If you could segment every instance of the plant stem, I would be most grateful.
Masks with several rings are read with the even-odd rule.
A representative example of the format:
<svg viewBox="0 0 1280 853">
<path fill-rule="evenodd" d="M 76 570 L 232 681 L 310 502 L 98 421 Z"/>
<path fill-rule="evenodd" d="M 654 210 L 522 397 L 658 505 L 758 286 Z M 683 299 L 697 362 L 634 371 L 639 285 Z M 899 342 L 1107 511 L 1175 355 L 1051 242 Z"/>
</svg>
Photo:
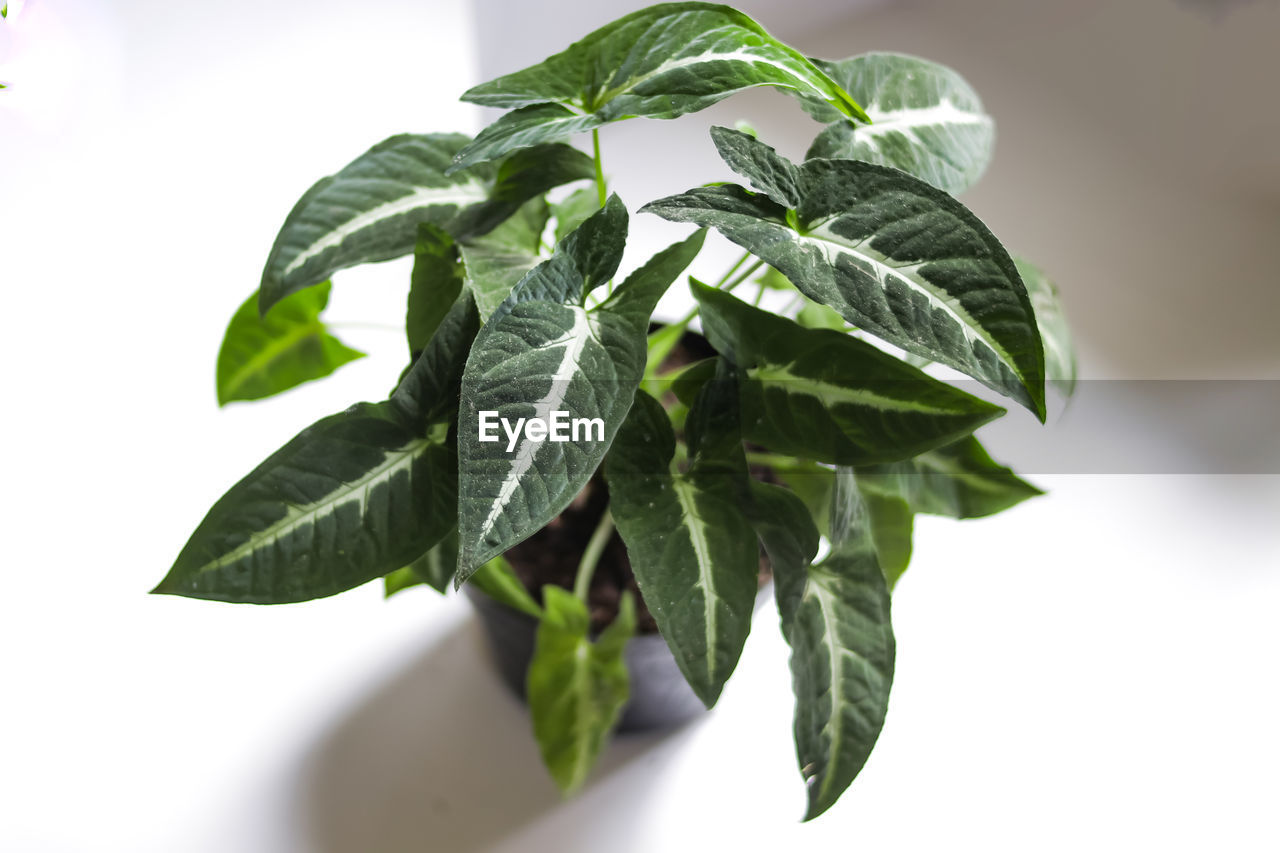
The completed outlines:
<svg viewBox="0 0 1280 853">
<path fill-rule="evenodd" d="M 719 288 L 725 284 L 730 278 L 751 256 L 750 251 L 745 251 L 739 258 L 716 283 L 715 287 Z"/>
<path fill-rule="evenodd" d="M 614 531 L 614 522 L 610 511 L 607 506 L 598 525 L 587 545 L 575 576 L 574 594 L 586 604 L 594 571 Z"/>
<path fill-rule="evenodd" d="M 764 261 L 758 258 L 754 263 L 749 266 L 728 285 L 721 288 L 726 291 L 731 291 L 757 271 L 760 267 L 764 265 Z"/>
<path fill-rule="evenodd" d="M 592 137 L 594 158 L 595 176 L 599 206 L 603 208 L 607 201 L 607 190 L 603 172 L 598 129 L 592 129 Z"/>
</svg>

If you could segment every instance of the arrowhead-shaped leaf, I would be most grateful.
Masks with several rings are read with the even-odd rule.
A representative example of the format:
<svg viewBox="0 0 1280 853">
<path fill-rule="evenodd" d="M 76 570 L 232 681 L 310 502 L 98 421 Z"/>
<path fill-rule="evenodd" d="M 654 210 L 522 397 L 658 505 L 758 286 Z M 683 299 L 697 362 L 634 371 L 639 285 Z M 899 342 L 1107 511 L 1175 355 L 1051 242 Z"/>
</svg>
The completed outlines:
<svg viewBox="0 0 1280 853">
<path fill-rule="evenodd" d="M 544 587 L 545 611 L 538 628 L 534 653 L 528 672 L 527 691 L 534 731 L 544 762 L 560 789 L 567 795 L 580 788 L 589 775 L 629 696 L 629 678 L 623 657 L 625 646 L 635 630 L 635 605 L 630 595 L 623 596 L 618 616 L 594 643 L 588 636 L 589 618 L 585 604 L 566 590 L 550 585 Z"/>
<path fill-rule="evenodd" d="M 234 486 L 210 509 L 155 592 L 218 600 L 260 603 L 294 602 L 335 594 L 403 567 L 420 556 L 451 530 L 456 520 L 456 460 L 451 426 L 456 409 L 463 356 L 479 325 L 472 301 L 466 296 L 457 303 L 430 344 L 388 401 L 375 404 L 363 403 L 311 425 Z"/>
<path fill-rule="evenodd" d="M 514 156 L 501 164 L 445 174 L 455 154 L 470 140 L 461 134 L 403 134 L 381 142 L 336 173 L 315 183 L 293 208 L 277 236 L 264 269 L 260 291 L 260 308 L 264 311 L 289 294 L 330 277 L 333 272 L 362 263 L 388 260 L 414 251 L 418 223 L 435 223 L 457 239 L 486 232 L 512 214 L 523 202 L 565 182 L 594 176 L 592 159 L 566 145 L 550 144 Z"/>
<path fill-rule="evenodd" d="M 692 464 L 686 473 L 672 473 L 671 466 L 676 440 L 663 406 L 641 391 L 610 455 L 605 472 L 610 486 L 611 509 L 642 595 L 692 689 L 708 707 L 713 706 L 738 660 L 750 627 L 759 569 L 757 539 L 743 507 L 750 505 L 746 467 L 736 423 L 736 389 L 719 387 L 716 379 L 708 382 L 689 416 Z"/>
<path fill-rule="evenodd" d="M 705 332 L 715 347 L 747 371 L 742 387 L 743 432 L 747 439 L 779 453 L 831 463 L 858 464 L 899 460 L 954 441 L 1001 414 L 1004 410 L 945 384 L 858 339 L 829 330 L 804 328 L 792 321 L 751 306 L 722 291 L 693 282 L 693 291 L 700 304 Z"/>
<path fill-rule="evenodd" d="M 850 538 L 818 565 L 808 568 L 803 579 L 779 579 L 779 588 L 800 586 L 800 595 L 777 598 L 792 651 L 791 668 L 796 704 L 794 728 L 799 764 L 808 788 L 807 820 L 816 817 L 832 805 L 862 769 L 883 727 L 894 670 L 895 643 L 890 622 L 890 595 L 869 538 L 864 534 Z"/>
<path fill-rule="evenodd" d="M 327 304 L 331 284 L 323 282 L 306 292 L 294 294 L 277 304 L 263 317 L 257 311 L 258 293 L 254 294 L 240 306 L 228 325 L 219 353 L 217 365 L 217 392 L 219 405 L 238 400 L 253 400 L 270 396 L 309 381 L 329 375 L 340 366 L 365 355 L 350 348 L 329 333 L 319 316 Z"/>
<path fill-rule="evenodd" d="M 805 159 L 819 158 L 860 160 L 900 169 L 949 193 L 958 194 L 976 182 L 989 163 L 994 146 L 994 122 L 984 111 L 979 96 L 958 73 L 944 66 L 920 58 L 894 53 L 869 53 L 834 62 L 815 60 L 817 64 L 864 106 L 873 123 L 854 127 L 824 103 L 821 117 L 831 122 L 810 147 Z"/>
<path fill-rule="evenodd" d="M 1057 288 L 1044 272 L 1029 262 L 1015 257 L 1016 265 L 1030 296 L 1044 346 L 1047 379 L 1068 397 L 1073 393 L 1077 377 L 1077 366 L 1072 337 L 1066 319 Z"/>
<path fill-rule="evenodd" d="M 703 3 L 668 3 L 649 7 L 614 21 L 539 64 L 474 87 L 462 99 L 483 105 L 515 109 L 478 134 L 477 139 L 458 154 L 458 168 L 498 157 L 508 151 L 590 129 L 622 118 L 640 117 L 668 119 L 705 108 L 743 89 L 770 85 L 794 95 L 813 98 L 845 116 L 867 121 L 862 109 L 814 63 L 771 36 L 750 17 L 728 7 Z"/>
<path fill-rule="evenodd" d="M 488 320 L 472 348 L 463 381 L 460 420 L 460 528 L 459 585 L 478 566 L 531 535 L 560 513 L 586 484 L 604 456 L 626 414 L 643 373 L 647 326 L 655 303 L 701 246 L 702 233 L 666 249 L 627 279 L 608 299 L 590 311 L 582 306 L 587 293 L 613 276 L 625 242 L 627 215 L 617 196 L 560 243 L 552 257 L 527 274 Z M 516 430 L 523 419 L 538 419 L 552 427 L 561 411 L 567 440 L 518 436 L 514 443 L 495 425 L 492 440 L 480 441 L 480 412 L 492 412 L 492 424 L 504 420 Z M 600 422 L 575 434 L 570 428 L 574 418 Z"/>
<path fill-rule="evenodd" d="M 833 308 L 857 327 L 916 355 L 946 364 L 1019 401 L 1044 419 L 1044 357 L 1032 305 L 1012 260 L 989 230 L 959 202 L 921 180 L 883 166 L 847 160 L 811 160 L 796 168 L 748 135 L 715 127 L 713 137 L 731 166 L 746 173 L 767 196 L 733 185 L 698 188 L 648 204 L 643 209 L 673 221 L 687 221 L 714 228 L 787 276 L 804 295 Z M 799 198 L 795 207 L 784 204 L 793 185 Z M 790 182 L 778 180 L 790 165 Z"/>
</svg>

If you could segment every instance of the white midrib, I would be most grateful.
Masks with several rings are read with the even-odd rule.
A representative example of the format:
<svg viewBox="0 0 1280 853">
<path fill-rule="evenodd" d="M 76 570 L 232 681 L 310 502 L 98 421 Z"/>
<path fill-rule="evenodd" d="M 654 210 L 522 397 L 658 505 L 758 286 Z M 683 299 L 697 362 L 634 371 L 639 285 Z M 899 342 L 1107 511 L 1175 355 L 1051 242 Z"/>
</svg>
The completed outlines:
<svg viewBox="0 0 1280 853">
<path fill-rule="evenodd" d="M 831 763 L 838 752 L 843 733 L 843 709 L 845 699 L 838 687 L 840 680 L 839 656 L 849 651 L 837 645 L 835 641 L 835 622 L 826 593 L 818 583 L 810 581 L 806 593 L 811 591 L 821 611 L 825 628 L 823 639 L 828 648 L 831 707 L 831 713 L 827 726 L 830 731 L 830 748 L 829 753 L 832 758 L 823 769 L 825 775 L 819 791 L 820 798 L 825 799 L 836 775 L 829 772 Z"/>
<path fill-rule="evenodd" d="M 484 188 L 475 182 L 446 187 L 420 188 L 407 195 L 385 203 L 359 214 L 328 232 L 301 251 L 283 270 L 282 276 L 288 276 L 309 260 L 324 251 L 340 244 L 350 236 L 380 221 L 426 206 L 454 204 L 461 205 L 481 202 L 488 198 Z"/>
<path fill-rule="evenodd" d="M 913 400 L 901 400 L 883 396 L 867 389 L 843 387 L 812 378 L 797 376 L 785 368 L 750 368 L 747 375 L 766 381 L 786 382 L 788 388 L 796 389 L 818 399 L 828 408 L 842 404 L 864 405 L 881 410 L 894 411 L 911 411 L 932 414 L 951 414 L 952 410 L 928 406 Z"/>
<path fill-rule="evenodd" d="M 565 347 L 560 362 L 551 378 L 551 385 L 546 395 L 534 403 L 533 417 L 549 421 L 551 413 L 562 406 L 566 397 L 570 380 L 578 371 L 580 360 L 586 344 L 592 336 L 590 319 L 585 309 L 573 306 L 574 325 L 562 336 L 546 344 L 543 348 Z M 486 537 L 519 487 L 522 479 L 532 466 L 542 443 L 525 439 L 521 444 L 484 522 L 481 527 L 480 535 L 481 539 Z"/>
<path fill-rule="evenodd" d="M 661 64 L 656 68 L 638 77 L 628 79 L 622 86 L 607 91 L 599 98 L 599 103 L 605 103 L 628 89 L 633 89 L 652 78 L 670 71 L 696 64 L 714 61 L 730 61 L 737 60 L 755 64 L 763 64 L 775 67 L 786 67 L 768 58 L 742 50 L 736 50 L 723 53 L 711 52 L 670 60 Z"/>
<path fill-rule="evenodd" d="M 875 109 L 874 105 L 867 107 L 866 111 L 873 124 L 857 126 L 854 139 L 863 139 L 892 132 L 899 132 L 922 144 L 916 133 L 916 128 L 934 125 L 991 125 L 991 118 L 984 114 L 962 110 L 947 98 L 927 108 L 891 110 L 882 111 Z"/>
<path fill-rule="evenodd" d="M 698 516 L 693 486 L 677 478 L 673 484 L 673 489 L 687 523 L 690 539 L 698 566 L 698 580 L 696 584 L 703 589 L 705 631 L 706 637 L 706 668 L 709 679 L 714 680 L 716 676 L 715 655 L 715 639 L 717 635 L 717 618 L 714 605 L 714 578 L 711 571 L 711 548 L 705 527 Z"/>
<path fill-rule="evenodd" d="M 432 443 L 431 438 L 416 439 L 403 447 L 389 452 L 383 462 L 358 479 L 344 484 L 321 500 L 301 506 L 290 506 L 283 517 L 266 528 L 251 534 L 247 541 L 200 568 L 197 573 L 211 571 L 233 563 L 249 555 L 266 543 L 273 542 L 305 523 L 314 523 L 324 516 L 332 514 L 351 500 L 357 501 L 362 516 L 370 493 L 375 486 L 391 480 L 396 474 L 412 465 L 421 449 Z"/>
<path fill-rule="evenodd" d="M 851 246 L 842 238 L 829 232 L 824 224 L 805 235 L 792 232 L 794 240 L 818 247 L 832 268 L 836 267 L 835 259 L 839 254 L 852 253 L 871 264 L 881 288 L 886 288 L 886 277 L 891 276 L 902 281 L 910 288 L 926 296 L 932 304 L 944 310 L 960 328 L 968 342 L 979 341 L 995 352 L 1001 361 L 1012 367 L 1015 363 L 1006 350 L 983 329 L 957 300 L 921 278 L 914 278 L 911 274 L 930 262 L 924 261 L 896 265 L 882 257 L 878 257 L 862 245 Z M 1015 366 L 1015 373 L 1021 375 Z"/>
</svg>

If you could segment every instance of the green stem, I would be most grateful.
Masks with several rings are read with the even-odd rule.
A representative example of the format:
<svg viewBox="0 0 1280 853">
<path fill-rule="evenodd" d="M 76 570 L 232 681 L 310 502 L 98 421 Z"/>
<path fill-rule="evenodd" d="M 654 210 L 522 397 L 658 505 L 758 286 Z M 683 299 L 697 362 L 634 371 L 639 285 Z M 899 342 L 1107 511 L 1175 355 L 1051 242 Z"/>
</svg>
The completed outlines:
<svg viewBox="0 0 1280 853">
<path fill-rule="evenodd" d="M 594 159 L 595 176 L 599 206 L 603 208 L 606 204 L 607 200 L 607 190 L 603 172 L 598 129 L 592 129 L 592 136 Z"/>
<path fill-rule="evenodd" d="M 718 288 L 724 285 L 730 278 L 751 256 L 750 251 L 745 251 L 741 256 L 726 272 L 717 282 L 714 286 Z"/>
<path fill-rule="evenodd" d="M 758 259 L 726 286 L 720 288 L 726 291 L 731 291 L 756 272 L 764 264 L 763 260 Z"/>
<path fill-rule="evenodd" d="M 610 510 L 606 507 L 598 525 L 587 545 L 577 571 L 574 587 L 574 595 L 586 604 L 592 578 L 597 565 L 614 531 L 614 523 Z"/>
</svg>

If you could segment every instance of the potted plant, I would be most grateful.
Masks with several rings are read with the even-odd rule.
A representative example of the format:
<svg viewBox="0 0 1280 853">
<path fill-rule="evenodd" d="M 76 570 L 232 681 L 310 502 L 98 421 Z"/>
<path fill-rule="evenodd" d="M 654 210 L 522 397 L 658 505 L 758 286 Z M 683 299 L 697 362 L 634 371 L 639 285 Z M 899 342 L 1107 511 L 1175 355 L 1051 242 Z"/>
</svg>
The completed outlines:
<svg viewBox="0 0 1280 853">
<path fill-rule="evenodd" d="M 1045 376 L 1070 388 L 1074 367 L 1054 289 L 1036 269 L 1011 257 L 988 229 L 953 196 L 978 178 L 991 154 L 993 126 L 972 89 L 955 72 L 918 58 L 872 52 L 836 62 L 808 59 L 729 6 L 671 2 L 623 16 L 540 64 L 469 89 L 464 100 L 509 110 L 477 135 L 407 134 L 389 138 L 308 190 L 287 217 L 269 254 L 259 288 L 231 319 L 218 360 L 219 401 L 257 399 L 326 375 L 361 354 L 340 343 L 321 322 L 333 274 L 352 265 L 414 255 L 405 324 L 410 362 L 387 400 L 359 404 L 310 425 L 238 482 L 210 509 L 155 592 L 268 605 L 325 597 L 385 576 L 388 593 L 414 583 L 479 587 L 490 606 L 523 613 L 537 632 L 526 681 L 534 732 L 550 772 L 566 792 L 581 786 L 628 699 L 630 675 L 624 656 L 639 623 L 648 623 L 702 705 L 713 706 L 736 664 L 751 624 L 762 565 L 772 574 L 796 692 L 795 740 L 812 818 L 831 806 L 864 765 L 883 723 L 895 663 L 889 593 L 910 559 L 912 515 L 987 516 L 1040 492 L 991 459 L 971 433 L 1005 410 L 925 372 L 926 362 L 955 369 L 1045 418 Z M 634 209 L 699 228 L 616 282 L 631 212 L 606 186 L 597 128 L 633 117 L 673 119 L 757 85 L 783 90 L 819 123 L 806 160 L 794 164 L 747 131 L 713 128 L 712 143 L 745 184 L 708 184 Z M 697 256 L 709 229 L 746 250 L 715 285 L 688 280 L 697 307 L 678 321 L 651 327 L 654 306 Z M 690 343 L 678 368 L 669 359 L 696 320 L 706 336 L 704 357 Z M 592 156 L 564 142 L 590 130 Z"/>
</svg>

